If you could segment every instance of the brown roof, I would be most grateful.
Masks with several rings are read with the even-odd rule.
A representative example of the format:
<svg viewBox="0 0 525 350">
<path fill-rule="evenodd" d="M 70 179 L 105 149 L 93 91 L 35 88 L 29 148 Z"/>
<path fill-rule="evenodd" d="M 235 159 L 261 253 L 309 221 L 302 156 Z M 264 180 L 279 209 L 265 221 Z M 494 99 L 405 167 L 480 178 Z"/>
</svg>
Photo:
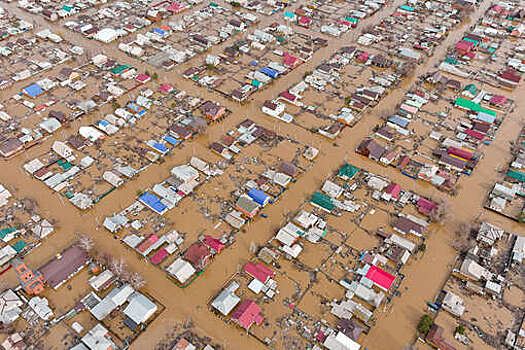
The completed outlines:
<svg viewBox="0 0 525 350">
<path fill-rule="evenodd" d="M 429 332 L 426 337 L 426 341 L 435 346 L 440 350 L 456 350 L 456 348 L 445 340 L 443 337 L 443 328 L 435 324 L 433 324 Z"/>
<path fill-rule="evenodd" d="M 211 254 L 208 248 L 203 243 L 198 242 L 191 245 L 187 250 L 184 255 L 184 259 L 189 262 L 197 269 L 201 269 L 205 267 Z"/>
<path fill-rule="evenodd" d="M 39 271 L 43 274 L 46 281 L 52 288 L 56 288 L 66 281 L 88 263 L 88 256 L 86 252 L 75 245 L 68 248 L 40 268 Z"/>
<path fill-rule="evenodd" d="M 22 149 L 23 149 L 23 142 L 16 138 L 9 138 L 1 143 L 0 146 L 0 155 L 7 157 L 14 155 L 14 154 Z"/>
</svg>

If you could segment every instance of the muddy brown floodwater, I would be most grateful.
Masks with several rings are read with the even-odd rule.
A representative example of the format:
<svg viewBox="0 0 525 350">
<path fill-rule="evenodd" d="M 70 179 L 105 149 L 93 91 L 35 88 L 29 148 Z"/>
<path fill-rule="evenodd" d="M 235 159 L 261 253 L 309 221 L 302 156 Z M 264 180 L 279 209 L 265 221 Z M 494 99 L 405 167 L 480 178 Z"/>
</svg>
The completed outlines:
<svg viewBox="0 0 525 350">
<path fill-rule="evenodd" d="M 170 167 L 188 161 L 194 147 L 184 147 L 160 165 L 153 165 L 133 181 L 109 195 L 92 210 L 82 213 L 46 188 L 39 185 L 22 171 L 22 164 L 49 147 L 58 136 L 53 137 L 22 155 L 3 163 L 3 169 L 0 173 L 0 182 L 16 189 L 17 197 L 31 197 L 37 200 L 44 215 L 58 220 L 58 230 L 54 235 L 27 257 L 30 264 L 37 266 L 70 244 L 76 232 L 88 233 L 93 237 L 97 250 L 124 257 L 132 270 L 141 271 L 147 280 L 146 290 L 168 308 L 133 344 L 132 349 L 151 349 L 164 335 L 172 324 L 191 318 L 196 329 L 209 336 L 229 349 L 258 349 L 264 347 L 240 330 L 212 316 L 206 306 L 208 301 L 221 287 L 224 281 L 237 270 L 238 266 L 250 256 L 250 242 L 261 243 L 269 239 L 289 211 L 295 210 L 344 160 L 366 170 L 385 175 L 405 188 L 433 198 L 447 197 L 433 187 L 401 175 L 396 169 L 383 167 L 357 155 L 354 150 L 359 141 L 365 137 L 379 121 L 378 111 L 392 111 L 419 74 L 429 70 L 443 58 L 447 48 L 457 40 L 466 29 L 466 25 L 456 27 L 436 50 L 434 56 L 416 68 L 416 72 L 380 102 L 380 106 L 367 113 L 355 127 L 345 129 L 334 144 L 319 136 L 269 118 L 260 112 L 261 102 L 275 96 L 341 47 L 351 45 L 359 35 L 362 29 L 390 15 L 404 0 L 395 0 L 373 16 L 361 22 L 358 28 L 337 39 L 329 38 L 329 45 L 315 53 L 312 59 L 254 96 L 246 105 L 235 104 L 219 95 L 200 88 L 178 75 L 194 61 L 179 66 L 171 72 L 160 74 L 160 81 L 169 83 L 196 96 L 217 101 L 231 109 L 232 115 L 220 124 L 210 126 L 206 135 L 192 140 L 204 148 L 230 128 L 247 117 L 264 126 L 298 138 L 319 148 L 321 153 L 312 168 L 274 205 L 264 210 L 269 219 L 257 220 L 248 226 L 246 233 L 239 234 L 235 245 L 218 256 L 203 276 L 186 289 L 177 288 L 158 269 L 138 258 L 136 254 L 126 249 L 101 227 L 103 218 L 128 205 L 136 193 L 165 177 Z M 428 239 L 426 252 L 422 258 L 407 266 L 401 294 L 387 313 L 380 315 L 376 325 L 365 339 L 363 345 L 369 349 L 401 349 L 413 340 L 416 324 L 424 309 L 426 301 L 432 300 L 446 279 L 456 255 L 450 244 L 458 224 L 478 218 L 489 220 L 512 232 L 524 232 L 522 227 L 482 209 L 488 186 L 494 182 L 498 175 L 495 169 L 509 160 L 509 141 L 516 138 L 524 121 L 525 109 L 524 88 L 520 87 L 511 94 L 517 104 L 515 112 L 505 119 L 490 147 L 472 175 L 463 179 L 459 195 L 448 199 L 453 217 L 441 227 L 434 227 L 432 235 Z M 16 2 L 2 4 L 14 13 L 34 23 L 39 27 L 51 27 L 70 41 L 87 48 L 90 54 L 101 52 L 122 62 L 129 63 L 142 70 L 152 69 L 145 64 L 128 57 L 116 48 L 116 44 L 105 45 L 80 37 L 57 24 L 45 22 L 42 18 L 30 16 L 16 7 Z M 474 23 L 485 11 L 490 3 L 486 0 L 471 15 L 470 23 Z M 100 117 L 101 111 L 82 120 L 83 125 Z M 262 26 L 275 20 L 271 17 L 262 19 L 258 26 Z M 228 42 L 213 48 L 212 53 L 220 52 Z M 194 217 L 190 215 L 185 220 L 203 220 L 197 212 Z M 63 132 L 72 133 L 76 131 L 75 125 Z"/>
</svg>

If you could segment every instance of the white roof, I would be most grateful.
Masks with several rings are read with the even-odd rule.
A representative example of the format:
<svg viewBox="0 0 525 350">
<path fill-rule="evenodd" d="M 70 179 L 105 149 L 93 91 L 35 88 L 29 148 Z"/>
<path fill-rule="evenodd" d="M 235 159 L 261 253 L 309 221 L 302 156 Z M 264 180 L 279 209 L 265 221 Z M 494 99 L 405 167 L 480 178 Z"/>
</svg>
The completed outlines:
<svg viewBox="0 0 525 350">
<path fill-rule="evenodd" d="M 23 305 L 23 302 L 13 290 L 9 289 L 0 294 L 0 322 L 3 324 L 7 324 L 11 323 L 17 319 L 22 311 L 20 307 Z"/>
<path fill-rule="evenodd" d="M 498 227 L 487 222 L 482 222 L 476 239 L 490 245 L 492 245 L 503 236 L 504 232 L 503 228 Z"/>
<path fill-rule="evenodd" d="M 525 256 L 525 236 L 518 236 L 512 250 L 513 256 L 513 260 L 520 263 L 522 262 Z"/>
<path fill-rule="evenodd" d="M 196 270 L 190 263 L 186 261 L 181 258 L 176 259 L 167 269 L 168 273 L 169 273 L 179 281 L 179 282 L 184 283 L 194 274 L 195 274 Z"/>
<path fill-rule="evenodd" d="M 486 269 L 475 261 L 469 258 L 468 258 L 463 261 L 463 262 L 460 269 L 460 272 L 467 276 L 471 277 L 476 280 L 478 280 L 482 278 L 488 279 L 490 278 L 492 274 Z"/>
<path fill-rule="evenodd" d="M 135 292 L 131 297 L 128 306 L 124 309 L 124 314 L 132 320 L 136 324 L 145 323 L 158 309 L 157 305 L 141 293 Z"/>
<path fill-rule="evenodd" d="M 29 303 L 28 303 L 30 307 L 40 318 L 44 320 L 49 320 L 52 316 L 53 318 L 53 312 L 49 306 L 49 301 L 45 298 L 36 296 L 29 300 Z"/>
<path fill-rule="evenodd" d="M 98 275 L 92 277 L 87 281 L 94 290 L 99 291 L 101 288 L 103 286 L 109 281 L 113 278 L 114 274 L 111 270 L 104 270 L 103 272 Z"/>
<path fill-rule="evenodd" d="M 117 349 L 116 345 L 114 344 L 109 335 L 109 331 L 100 323 L 94 327 L 82 338 L 82 342 L 91 350 L 98 350 Z"/>
<path fill-rule="evenodd" d="M 79 128 L 79 134 L 83 137 L 93 142 L 98 140 L 98 139 L 103 137 L 104 135 L 102 132 L 95 128 L 90 126 L 83 126 Z"/>
<path fill-rule="evenodd" d="M 327 349 L 332 350 L 359 350 L 361 347 L 361 345 L 354 341 L 343 333 L 338 331 L 337 336 L 333 333 L 328 336 L 325 340 L 323 344 Z"/>
<path fill-rule="evenodd" d="M 248 289 L 249 289 L 256 294 L 259 294 L 263 288 L 264 287 L 264 283 L 255 278 L 248 284 Z"/>
<path fill-rule="evenodd" d="M 108 43 L 114 40 L 118 37 L 118 32 L 115 30 L 111 28 L 103 28 L 95 34 L 94 38 L 105 43 Z"/>
<path fill-rule="evenodd" d="M 171 170 L 171 174 L 176 177 L 182 181 L 186 183 L 191 181 L 197 179 L 199 175 L 199 173 L 196 169 L 189 165 L 180 165 L 182 166 L 177 166 L 172 168 Z"/>
<path fill-rule="evenodd" d="M 234 294 L 235 290 L 239 288 L 239 286 L 234 280 L 230 285 L 220 292 L 218 296 L 214 299 L 211 305 L 215 309 L 221 313 L 222 315 L 227 316 L 235 307 L 240 301 L 240 297 Z"/>
</svg>

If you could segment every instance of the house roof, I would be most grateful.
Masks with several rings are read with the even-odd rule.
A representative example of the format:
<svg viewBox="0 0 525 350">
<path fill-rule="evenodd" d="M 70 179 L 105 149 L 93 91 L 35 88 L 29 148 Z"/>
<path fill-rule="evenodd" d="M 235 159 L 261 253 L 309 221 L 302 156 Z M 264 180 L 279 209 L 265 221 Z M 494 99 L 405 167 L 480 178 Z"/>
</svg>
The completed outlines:
<svg viewBox="0 0 525 350">
<path fill-rule="evenodd" d="M 203 268 L 206 263 L 206 259 L 211 255 L 209 248 L 205 245 L 199 242 L 195 242 L 187 250 L 184 255 L 184 259 L 189 262 L 197 269 Z"/>
<path fill-rule="evenodd" d="M 136 292 L 130 297 L 128 306 L 123 311 L 125 315 L 129 318 L 136 324 L 145 323 L 158 309 L 157 305 L 148 298 L 140 293 Z"/>
<path fill-rule="evenodd" d="M 47 283 L 53 288 L 57 288 L 88 263 L 88 256 L 86 252 L 74 244 L 41 267 L 39 269 Z"/>
<path fill-rule="evenodd" d="M 456 350 L 456 348 L 447 342 L 443 337 L 443 328 L 437 325 L 438 324 L 433 324 L 429 332 L 426 337 L 426 340 L 430 343 L 437 347 L 441 350 Z"/>
<path fill-rule="evenodd" d="M 368 270 L 366 277 L 372 281 L 377 285 L 385 290 L 389 290 L 395 281 L 396 277 L 376 266 L 372 265 Z"/>
<path fill-rule="evenodd" d="M 251 276 L 255 278 L 263 283 L 265 283 L 271 278 L 275 275 L 275 272 L 265 265 L 261 263 L 260 262 L 256 264 L 252 262 L 248 262 L 248 263 L 244 265 L 244 271 Z"/>
<path fill-rule="evenodd" d="M 216 298 L 212 302 L 212 307 L 221 313 L 222 315 L 227 316 L 235 307 L 240 302 L 240 298 L 234 292 L 239 288 L 239 284 L 237 282 L 233 281 L 229 286 L 222 290 Z"/>
<path fill-rule="evenodd" d="M 218 254 L 219 253 L 224 249 L 225 245 L 224 243 L 223 243 L 218 239 L 208 235 L 206 235 L 203 240 L 203 244 L 204 244 L 211 249 L 215 250 Z"/>
<path fill-rule="evenodd" d="M 236 321 L 239 325 L 248 330 L 254 323 L 260 325 L 265 320 L 261 314 L 261 308 L 252 300 L 245 300 L 237 307 L 232 315 L 232 320 Z"/>
</svg>

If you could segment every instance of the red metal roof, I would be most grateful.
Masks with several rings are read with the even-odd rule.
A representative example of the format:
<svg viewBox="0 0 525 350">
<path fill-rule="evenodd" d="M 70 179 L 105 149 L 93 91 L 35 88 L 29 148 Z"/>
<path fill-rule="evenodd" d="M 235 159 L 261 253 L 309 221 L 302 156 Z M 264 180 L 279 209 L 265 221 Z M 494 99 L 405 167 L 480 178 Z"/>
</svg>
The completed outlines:
<svg viewBox="0 0 525 350">
<path fill-rule="evenodd" d="M 248 262 L 244 267 L 244 271 L 251 276 L 255 278 L 263 283 L 266 283 L 269 279 L 275 275 L 275 272 L 265 265 L 261 263 L 254 264 L 253 262 Z"/>
<path fill-rule="evenodd" d="M 258 325 L 262 324 L 264 318 L 261 314 L 261 309 L 254 301 L 250 300 L 245 300 L 237 307 L 232 315 L 232 319 L 244 328 L 249 329 L 254 323 Z"/>
<path fill-rule="evenodd" d="M 225 243 L 224 245 L 220 240 L 215 238 L 208 235 L 204 237 L 203 242 L 205 245 L 219 253 L 225 248 Z"/>
<path fill-rule="evenodd" d="M 159 264 L 166 259 L 169 254 L 166 249 L 162 248 L 153 255 L 150 260 L 152 264 L 157 265 Z"/>
<path fill-rule="evenodd" d="M 378 286 L 386 290 L 389 290 L 396 278 L 396 277 L 376 266 L 372 265 L 367 272 L 366 277 L 372 281 Z"/>
</svg>

